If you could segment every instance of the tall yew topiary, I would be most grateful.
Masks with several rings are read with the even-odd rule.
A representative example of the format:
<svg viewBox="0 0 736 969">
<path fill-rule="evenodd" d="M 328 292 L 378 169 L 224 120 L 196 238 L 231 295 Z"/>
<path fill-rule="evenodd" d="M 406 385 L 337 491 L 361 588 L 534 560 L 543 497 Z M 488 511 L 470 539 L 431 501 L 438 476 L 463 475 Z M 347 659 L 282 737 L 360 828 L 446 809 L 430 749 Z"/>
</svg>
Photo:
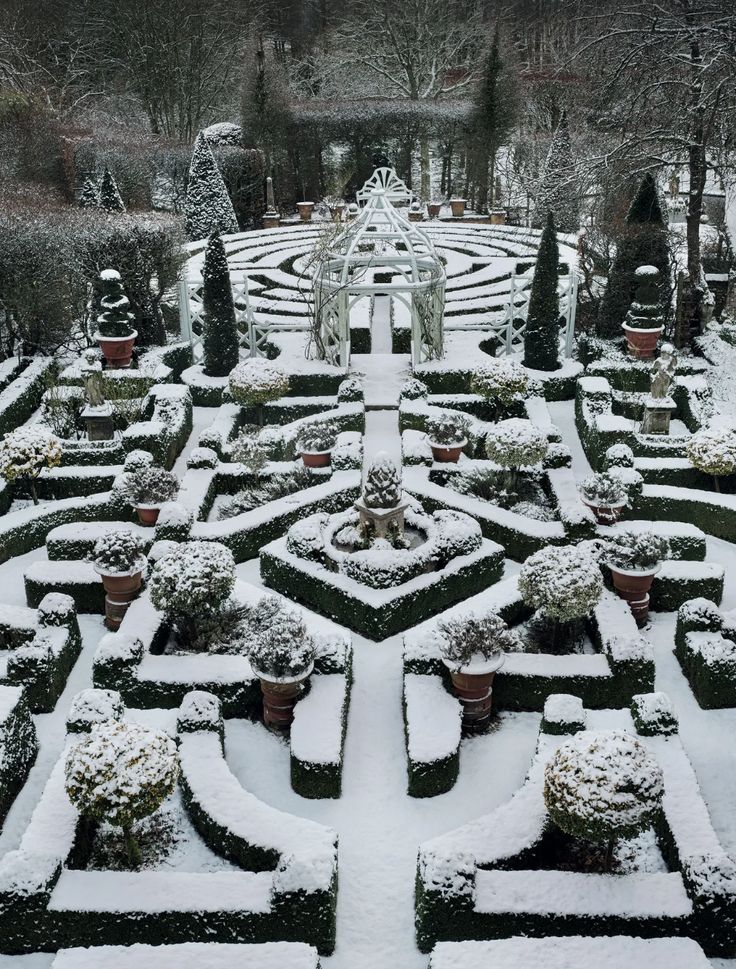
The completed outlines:
<svg viewBox="0 0 736 969">
<path fill-rule="evenodd" d="M 203 272 L 203 327 L 202 340 L 204 373 L 210 376 L 227 376 L 238 363 L 239 355 L 239 340 L 225 248 L 219 231 L 215 230 L 210 237 L 206 248 Z"/>
<path fill-rule="evenodd" d="M 125 207 L 116 182 L 108 167 L 106 167 L 103 174 L 100 186 L 99 201 L 99 207 L 106 211 L 113 212 L 125 212 Z"/>
<path fill-rule="evenodd" d="M 617 242 L 617 250 L 609 274 L 607 286 L 600 304 L 597 327 L 598 335 L 607 338 L 621 336 L 621 328 L 632 300 L 636 283 L 635 273 L 638 267 L 645 265 L 655 266 L 659 270 L 662 283 L 662 295 L 664 303 L 670 278 L 670 256 L 667 237 L 667 227 L 655 179 L 651 173 L 647 173 L 640 184 L 626 217 L 624 230 Z"/>
<path fill-rule="evenodd" d="M 541 178 L 538 185 L 536 203 L 531 227 L 541 228 L 545 226 L 548 213 L 553 213 L 559 231 L 573 233 L 578 233 L 580 226 L 580 215 L 579 180 L 572 149 L 566 112 L 562 116 L 552 139 Z"/>
<path fill-rule="evenodd" d="M 225 233 L 234 233 L 238 231 L 238 225 L 233 205 L 228 193 L 223 179 L 206 138 L 201 132 L 197 137 L 194 148 L 189 172 L 186 198 L 184 208 L 186 232 L 191 240 L 206 238 L 215 230 Z"/>
<path fill-rule="evenodd" d="M 93 208 L 97 209 L 101 207 L 100 194 L 100 186 L 95 175 L 90 175 L 85 178 L 79 197 L 79 206 L 82 208 Z"/>
<path fill-rule="evenodd" d="M 524 365 L 529 368 L 544 371 L 552 371 L 559 368 L 559 328 L 560 312 L 557 288 L 559 252 L 553 214 L 549 212 L 541 238 L 531 290 L 524 341 Z"/>
</svg>

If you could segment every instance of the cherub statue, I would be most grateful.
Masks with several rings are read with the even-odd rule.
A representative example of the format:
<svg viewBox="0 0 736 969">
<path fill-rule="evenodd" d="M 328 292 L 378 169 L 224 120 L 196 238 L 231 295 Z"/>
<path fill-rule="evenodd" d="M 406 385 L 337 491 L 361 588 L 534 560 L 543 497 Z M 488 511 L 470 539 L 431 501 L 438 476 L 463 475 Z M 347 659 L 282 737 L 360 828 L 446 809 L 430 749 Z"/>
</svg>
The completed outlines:
<svg viewBox="0 0 736 969">
<path fill-rule="evenodd" d="M 83 380 L 88 402 L 90 407 L 95 408 L 103 406 L 105 402 L 103 387 L 103 383 L 102 366 L 93 349 L 89 348 L 83 353 L 84 361 L 82 365 Z"/>
<path fill-rule="evenodd" d="M 650 396 L 655 399 L 661 400 L 669 397 L 674 381 L 677 362 L 677 355 L 674 347 L 668 343 L 664 343 L 661 348 L 660 355 L 655 361 L 652 367 L 650 389 Z"/>
</svg>

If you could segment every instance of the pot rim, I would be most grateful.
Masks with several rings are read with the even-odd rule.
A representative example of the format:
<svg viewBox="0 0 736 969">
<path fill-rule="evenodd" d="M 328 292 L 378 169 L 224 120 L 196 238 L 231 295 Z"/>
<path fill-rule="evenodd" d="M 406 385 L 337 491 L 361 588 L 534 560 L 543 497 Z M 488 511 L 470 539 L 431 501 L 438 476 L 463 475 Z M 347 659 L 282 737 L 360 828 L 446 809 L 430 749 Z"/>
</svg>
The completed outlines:
<svg viewBox="0 0 736 969">
<path fill-rule="evenodd" d="M 623 575 L 644 577 L 645 576 L 655 576 L 661 569 L 661 563 L 658 563 L 655 568 L 643 570 L 639 569 L 629 569 L 617 566 L 609 562 L 606 563 L 612 572 L 617 572 Z"/>
<path fill-rule="evenodd" d="M 253 672 L 258 679 L 269 683 L 282 684 L 298 683 L 308 678 L 314 670 L 314 660 L 312 660 L 302 673 L 297 675 L 278 677 L 268 674 L 260 670 L 251 662 L 251 668 Z"/>
<path fill-rule="evenodd" d="M 327 454 L 331 454 L 335 446 L 328 449 L 319 451 L 304 450 L 300 449 L 299 452 L 300 455 L 319 456 Z"/>
<path fill-rule="evenodd" d="M 484 675 L 490 673 L 496 672 L 501 669 L 505 662 L 505 653 L 501 652 L 491 660 L 487 660 L 481 663 L 471 663 L 461 667 L 457 667 L 443 657 L 440 657 L 443 663 L 451 673 L 457 673 L 465 675 Z"/>
<path fill-rule="evenodd" d="M 166 502 L 159 502 L 157 503 L 137 503 L 133 506 L 137 509 L 148 510 L 160 510 Z"/>
<path fill-rule="evenodd" d="M 664 326 L 650 328 L 636 327 L 632 327 L 625 323 L 620 324 L 626 333 L 638 333 L 647 334 L 656 333 L 661 334 L 664 330 Z"/>
<path fill-rule="evenodd" d="M 106 336 L 96 331 L 93 335 L 94 339 L 99 342 L 109 342 L 118 343 L 136 339 L 138 334 L 138 330 L 133 330 L 130 335 L 123 337 Z"/>
<path fill-rule="evenodd" d="M 441 450 L 453 450 L 458 448 L 462 449 L 467 443 L 467 438 L 463 438 L 461 442 L 450 444 L 441 444 L 428 439 L 428 443 L 431 448 Z"/>
<path fill-rule="evenodd" d="M 95 562 L 92 563 L 94 569 L 100 576 L 114 578 L 128 577 L 144 571 L 147 565 L 147 560 L 144 555 L 138 560 L 139 566 L 128 571 L 124 572 L 114 572 L 106 571 Z"/>
</svg>

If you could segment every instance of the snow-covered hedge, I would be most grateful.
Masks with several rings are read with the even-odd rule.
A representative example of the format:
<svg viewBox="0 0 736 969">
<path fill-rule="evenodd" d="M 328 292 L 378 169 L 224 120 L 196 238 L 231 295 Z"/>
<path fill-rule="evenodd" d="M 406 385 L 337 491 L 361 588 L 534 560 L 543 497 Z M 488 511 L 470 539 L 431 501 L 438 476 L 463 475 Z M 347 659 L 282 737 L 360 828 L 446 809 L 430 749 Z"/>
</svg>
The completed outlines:
<svg viewBox="0 0 736 969">
<path fill-rule="evenodd" d="M 541 728 L 542 732 L 551 735 L 559 735 L 574 734 L 586 728 L 586 713 L 581 698 L 570 694 L 555 693 L 550 695 L 544 704 Z"/>
<path fill-rule="evenodd" d="M 258 406 L 285 396 L 289 389 L 289 379 L 287 373 L 279 366 L 261 358 L 250 358 L 237 365 L 231 373 L 229 379 L 229 386 L 233 399 L 243 406 L 249 407 Z"/>
<path fill-rule="evenodd" d="M 0 825 L 3 821 L 16 795 L 22 787 L 34 762 L 38 748 L 36 730 L 21 688 L 14 686 L 0 686 Z"/>
<path fill-rule="evenodd" d="M 730 614 L 724 614 L 714 602 L 701 597 L 687 601 L 678 610 L 675 640 L 675 653 L 700 707 L 711 709 L 736 706 L 736 623 Z"/>
<path fill-rule="evenodd" d="M 603 588 L 603 580 L 600 568 L 595 558 L 577 546 L 552 546 L 535 553 L 523 565 L 519 575 L 519 589 L 526 602 L 552 620 L 563 623 L 578 619 L 590 614 L 600 599 Z"/>
</svg>

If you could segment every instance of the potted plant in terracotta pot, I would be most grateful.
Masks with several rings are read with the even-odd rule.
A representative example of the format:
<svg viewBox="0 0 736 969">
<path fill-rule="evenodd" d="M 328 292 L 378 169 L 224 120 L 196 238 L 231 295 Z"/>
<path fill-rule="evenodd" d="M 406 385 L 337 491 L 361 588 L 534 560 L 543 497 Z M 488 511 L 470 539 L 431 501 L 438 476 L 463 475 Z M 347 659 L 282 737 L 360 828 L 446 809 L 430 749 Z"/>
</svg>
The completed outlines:
<svg viewBox="0 0 736 969">
<path fill-rule="evenodd" d="M 101 577 L 105 591 L 105 625 L 112 630 L 118 629 L 130 603 L 137 595 L 141 587 L 143 574 L 146 567 L 146 561 L 141 540 L 131 529 L 121 529 L 110 532 L 98 539 L 94 547 L 91 558 L 94 569 Z"/>
<path fill-rule="evenodd" d="M 429 202 L 427 206 L 428 214 L 429 218 L 438 218 L 440 214 L 443 203 L 443 200 L 434 199 Z"/>
<path fill-rule="evenodd" d="M 331 454 L 336 442 L 336 430 L 332 423 L 327 421 L 308 423 L 300 430 L 296 445 L 297 449 L 301 456 L 305 467 L 312 468 L 328 467 L 331 462 Z"/>
<path fill-rule="evenodd" d="M 158 518 L 161 507 L 164 503 L 175 499 L 179 489 L 179 481 L 173 473 L 163 468 L 155 466 L 148 466 L 135 471 L 129 475 L 125 485 L 125 492 L 130 502 L 136 509 L 140 523 L 149 526 L 155 525 Z"/>
<path fill-rule="evenodd" d="M 461 701 L 463 708 L 463 726 L 466 731 L 479 731 L 487 727 L 490 721 L 492 698 L 492 686 L 495 674 L 503 664 L 506 653 L 518 651 L 522 645 L 517 636 L 496 613 L 492 612 L 482 616 L 473 614 L 441 621 L 437 626 L 437 635 L 441 659 L 450 672 L 454 693 Z"/>
<path fill-rule="evenodd" d="M 592 510 L 599 524 L 609 525 L 614 524 L 619 520 L 628 500 L 626 489 L 621 479 L 604 472 L 591 475 L 582 481 L 579 486 L 582 501 Z"/>
<path fill-rule="evenodd" d="M 619 596 L 627 601 L 639 627 L 644 626 L 648 620 L 649 602 L 649 594 L 655 574 L 659 571 L 661 560 L 666 559 L 670 552 L 669 542 L 664 538 L 651 532 L 622 531 L 607 540 L 603 554 L 603 560 L 610 569 L 615 590 Z"/>
<path fill-rule="evenodd" d="M 638 268 L 635 272 L 636 287 L 634 297 L 622 327 L 625 334 L 630 355 L 638 359 L 651 359 L 654 355 L 657 343 L 664 329 L 664 320 L 660 289 L 661 282 L 659 270 L 655 266 L 645 265 Z"/>
<path fill-rule="evenodd" d="M 100 312 L 97 318 L 97 330 L 93 336 L 99 344 L 108 366 L 112 368 L 126 368 L 130 366 L 137 332 L 132 326 L 133 314 L 129 311 L 130 303 L 124 292 L 120 275 L 116 270 L 106 269 L 100 273 L 100 284 L 102 291 L 100 303 Z"/>
<path fill-rule="evenodd" d="M 249 617 L 250 636 L 247 654 L 255 675 L 259 678 L 263 697 L 264 722 L 267 726 L 282 730 L 288 730 L 292 723 L 295 705 L 314 666 L 315 650 L 314 642 L 307 632 L 301 611 L 290 607 L 275 596 L 266 596 L 254 606 Z"/>
<path fill-rule="evenodd" d="M 428 417 L 426 424 L 426 432 L 434 461 L 444 463 L 457 463 L 464 447 L 467 443 L 467 421 L 464 415 L 454 412 L 444 412 L 438 415 Z"/>
</svg>

